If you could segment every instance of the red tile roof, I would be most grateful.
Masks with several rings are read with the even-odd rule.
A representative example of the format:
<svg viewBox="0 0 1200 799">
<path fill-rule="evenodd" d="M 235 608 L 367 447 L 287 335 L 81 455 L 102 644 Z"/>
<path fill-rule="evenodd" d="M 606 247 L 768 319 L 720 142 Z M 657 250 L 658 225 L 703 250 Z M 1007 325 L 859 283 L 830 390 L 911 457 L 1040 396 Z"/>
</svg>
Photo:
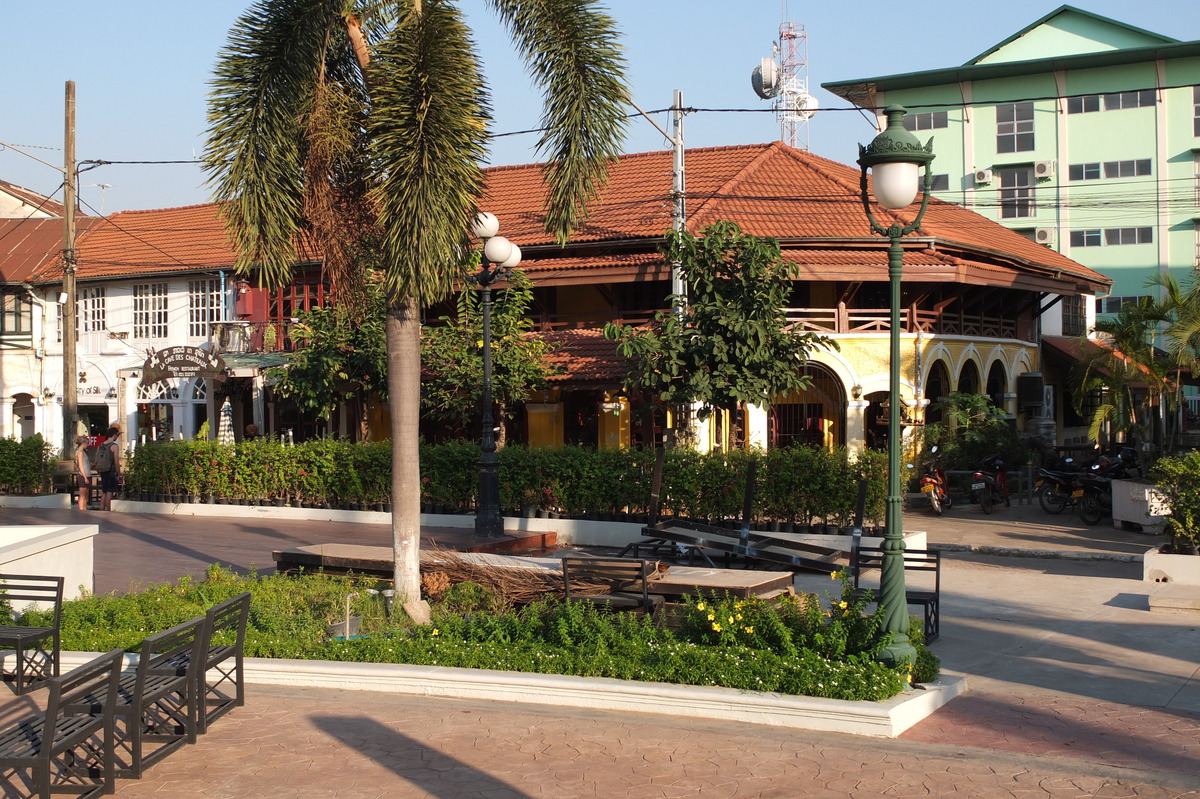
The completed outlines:
<svg viewBox="0 0 1200 799">
<path fill-rule="evenodd" d="M 63 248 L 64 222 L 60 219 L 31 219 L 0 219 L 0 282 L 16 283 L 32 281 L 38 273 L 52 263 L 60 263 L 59 270 L 61 275 L 60 255 Z M 82 218 L 77 221 L 77 230 L 86 228 L 94 222 L 94 218 Z"/>
<path fill-rule="evenodd" d="M 0 191 L 9 195 L 28 205 L 31 209 L 35 209 L 51 217 L 62 218 L 65 208 L 62 202 L 9 182 L 0 180 Z"/>
<path fill-rule="evenodd" d="M 716 220 L 735 220 L 747 233 L 781 239 L 785 258 L 797 265 L 800 276 L 812 279 L 886 279 L 886 241 L 870 232 L 859 197 L 857 169 L 779 143 L 698 149 L 686 152 L 688 230 L 697 233 Z M 542 229 L 544 192 L 541 164 L 487 169 L 488 191 L 480 206 L 500 216 L 502 233 L 523 247 L 525 271 L 542 284 L 666 278 L 667 268 L 656 251 L 671 222 L 671 152 L 664 151 L 621 156 L 613 166 L 608 183 L 591 206 L 590 215 L 564 250 Z M 932 200 L 921 231 L 905 239 L 907 279 L 949 280 L 1059 292 L 1101 289 L 1112 282 L 1095 272 L 963 207 Z M 79 279 L 127 275 L 231 268 L 236 258 L 214 204 L 119 213 L 96 220 L 77 240 Z M 38 267 L 34 278 L 45 281 L 60 280 L 62 265 L 53 260 Z"/>
<path fill-rule="evenodd" d="M 601 329 L 573 329 L 536 334 L 539 338 L 555 346 L 546 359 L 550 366 L 562 368 L 564 373 L 549 379 L 552 384 L 568 382 L 574 387 L 591 383 L 608 386 L 618 383 L 624 378 L 626 371 L 626 360 L 616 352 L 616 343 L 605 339 Z"/>
</svg>

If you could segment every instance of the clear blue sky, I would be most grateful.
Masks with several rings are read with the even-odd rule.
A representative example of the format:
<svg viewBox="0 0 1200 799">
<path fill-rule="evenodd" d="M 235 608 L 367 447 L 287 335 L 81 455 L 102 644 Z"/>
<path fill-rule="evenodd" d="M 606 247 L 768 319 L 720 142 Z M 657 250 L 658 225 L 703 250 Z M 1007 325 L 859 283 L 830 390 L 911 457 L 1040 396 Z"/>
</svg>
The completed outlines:
<svg viewBox="0 0 1200 799">
<path fill-rule="evenodd" d="M 823 108 L 841 108 L 846 104 L 818 87 L 822 82 L 946 67 L 961 64 L 1059 6 L 1054 0 L 1009 0 L 1003 3 L 939 0 L 905 5 L 886 0 L 822 3 L 770 0 L 609 0 L 608 6 L 623 32 L 634 101 L 647 111 L 669 107 L 674 89 L 683 90 L 686 105 L 701 109 L 744 109 L 760 113 L 704 111 L 686 117 L 685 137 L 688 147 L 757 143 L 781 138 L 779 123 L 750 89 L 750 71 L 770 50 L 784 19 L 803 26 L 808 36 L 808 85 Z M 204 141 L 207 86 L 215 60 L 239 14 L 251 5 L 249 0 L 208 0 L 202 3 L 59 0 L 28 3 L 6 1 L 0 14 L 9 69 L 1 88 L 0 142 L 17 145 L 55 165 L 62 165 L 64 83 L 71 79 L 77 84 L 77 158 L 116 161 L 188 161 L 201 151 Z M 111 166 L 85 172 L 80 179 L 81 197 L 93 213 L 105 211 L 167 207 L 205 202 L 210 198 L 199 169 L 192 165 Z M 465 0 L 461 4 L 471 20 L 493 98 L 496 134 L 539 127 L 540 104 L 496 19 L 481 0 Z M 1076 7 L 1183 40 L 1200 39 L 1194 0 L 1160 0 L 1138 4 L 1108 0 L 1078 0 Z M 856 143 L 870 141 L 874 129 L 858 112 L 827 109 L 809 122 L 810 150 L 849 164 L 856 156 Z M 0 150 L 0 179 L 60 197 L 61 173 L 5 147 Z M 496 138 L 491 164 L 512 164 L 536 161 L 533 134 Z M 647 121 L 631 120 L 625 152 L 665 149 L 666 143 Z M 879 40 L 881 29 L 889 32 L 888 43 Z M 669 130 L 667 114 L 656 117 Z"/>
</svg>

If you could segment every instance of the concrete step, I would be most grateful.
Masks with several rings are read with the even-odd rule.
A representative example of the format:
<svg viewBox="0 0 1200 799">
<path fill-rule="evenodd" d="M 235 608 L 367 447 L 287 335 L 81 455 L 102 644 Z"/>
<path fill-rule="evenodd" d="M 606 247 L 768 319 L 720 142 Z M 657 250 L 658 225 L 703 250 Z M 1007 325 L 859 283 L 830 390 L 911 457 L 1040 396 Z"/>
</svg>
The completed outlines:
<svg viewBox="0 0 1200 799">
<path fill-rule="evenodd" d="M 1170 612 L 1200 613 L 1200 586 L 1175 583 L 1164 583 L 1156 586 L 1148 596 L 1150 611 Z"/>
</svg>

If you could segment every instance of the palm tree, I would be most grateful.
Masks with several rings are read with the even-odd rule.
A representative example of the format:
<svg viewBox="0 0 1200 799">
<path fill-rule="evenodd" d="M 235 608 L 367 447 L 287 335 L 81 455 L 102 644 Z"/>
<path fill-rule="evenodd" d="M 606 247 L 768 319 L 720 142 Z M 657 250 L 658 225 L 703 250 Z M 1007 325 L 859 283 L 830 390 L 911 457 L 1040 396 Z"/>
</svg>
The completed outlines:
<svg viewBox="0 0 1200 799">
<path fill-rule="evenodd" d="M 405 600 L 419 599 L 419 490 L 420 308 L 444 297 L 461 279 L 466 238 L 483 186 L 481 163 L 489 140 L 487 95 L 470 32 L 457 5 L 449 0 L 259 0 L 235 25 L 218 61 L 210 101 L 206 167 L 229 232 L 239 251 L 237 268 L 269 287 L 287 284 L 297 261 L 297 241 L 313 241 L 343 296 L 354 285 L 357 254 L 372 240 L 382 253 L 387 297 L 388 392 L 392 413 L 393 537 L 396 594 Z M 524 57 L 545 99 L 540 151 L 548 161 L 545 227 L 563 243 L 584 215 L 619 151 L 627 93 L 614 23 L 592 0 L 488 0 Z"/>
</svg>

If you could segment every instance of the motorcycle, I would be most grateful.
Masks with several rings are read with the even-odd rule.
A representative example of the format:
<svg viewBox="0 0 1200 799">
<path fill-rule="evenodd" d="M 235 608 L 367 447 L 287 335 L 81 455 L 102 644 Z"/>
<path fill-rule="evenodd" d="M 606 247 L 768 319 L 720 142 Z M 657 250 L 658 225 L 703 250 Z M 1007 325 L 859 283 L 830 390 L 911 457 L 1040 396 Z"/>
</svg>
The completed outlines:
<svg viewBox="0 0 1200 799">
<path fill-rule="evenodd" d="M 985 514 L 990 514 L 997 503 L 1003 502 L 1006 508 L 1010 505 L 1010 498 L 1007 483 L 1007 469 L 1002 459 L 997 455 L 992 455 L 985 459 L 980 468 L 973 473 L 971 487 L 975 500 Z"/>
<path fill-rule="evenodd" d="M 1081 472 L 1073 468 L 1074 460 L 1067 457 L 1062 463 L 1066 468 L 1060 469 L 1042 468 L 1037 470 L 1036 492 L 1043 511 L 1049 514 L 1059 514 L 1067 507 L 1074 507 L 1077 503 L 1073 496 L 1075 479 Z"/>
<path fill-rule="evenodd" d="M 945 509 L 949 509 L 952 505 L 946 475 L 936 457 L 938 447 L 934 445 L 931 449 L 931 457 L 922 464 L 922 472 L 919 482 L 920 491 L 929 498 L 931 511 L 936 515 L 941 516 Z"/>
<path fill-rule="evenodd" d="M 1114 459 L 1103 455 L 1089 470 L 1078 475 L 1074 482 L 1074 488 L 1072 495 L 1076 502 L 1081 519 L 1088 525 L 1095 525 L 1112 512 L 1112 480 L 1128 478 L 1139 471 L 1136 451 L 1129 447 L 1124 447 Z"/>
</svg>

